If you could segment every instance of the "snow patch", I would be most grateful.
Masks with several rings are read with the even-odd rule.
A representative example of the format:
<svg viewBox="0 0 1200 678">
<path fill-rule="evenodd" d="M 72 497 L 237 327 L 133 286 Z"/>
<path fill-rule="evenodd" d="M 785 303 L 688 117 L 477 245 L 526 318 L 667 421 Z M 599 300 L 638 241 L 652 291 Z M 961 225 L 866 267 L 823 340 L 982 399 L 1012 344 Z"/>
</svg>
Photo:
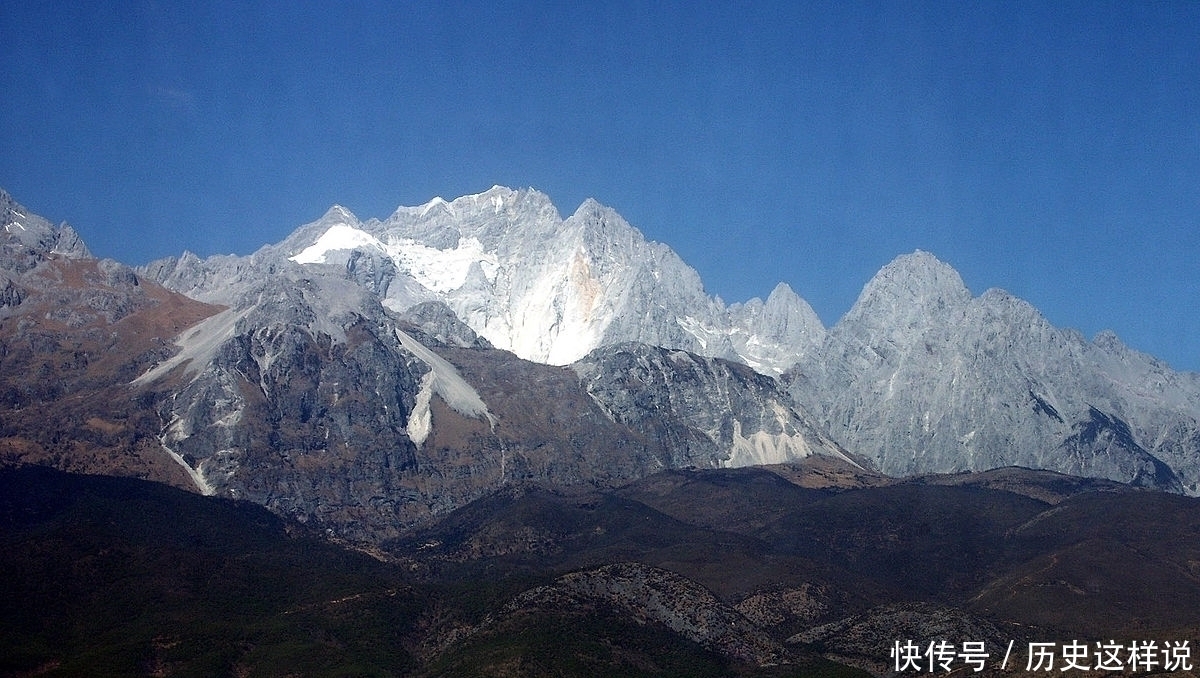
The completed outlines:
<svg viewBox="0 0 1200 678">
<path fill-rule="evenodd" d="M 213 358 L 220 346 L 234 336 L 237 323 L 249 313 L 250 308 L 239 311 L 227 309 L 194 325 L 176 338 L 174 342 L 180 349 L 177 354 L 153 367 L 132 381 L 131 385 L 137 387 L 149 384 L 163 377 L 180 365 L 188 364 L 186 374 L 192 374 L 198 371 Z"/>
<path fill-rule="evenodd" d="M 450 213 L 450 206 L 441 196 L 436 196 L 423 206 L 419 216 L 423 218 L 427 216 L 430 211 L 438 207 L 442 207 L 446 212 Z"/>
<path fill-rule="evenodd" d="M 423 286 L 437 293 L 447 293 L 461 288 L 466 281 L 472 265 L 478 262 L 487 281 L 494 282 L 499 265 L 496 255 L 486 252 L 480 241 L 474 237 L 461 238 L 455 248 L 442 250 L 430 247 L 412 239 L 398 239 L 386 245 L 379 244 L 400 270 L 408 273 Z"/>
<path fill-rule="evenodd" d="M 497 422 L 475 389 L 464 380 L 453 365 L 400 329 L 396 329 L 396 334 L 403 347 L 412 353 L 431 369 L 423 378 L 421 388 L 417 396 L 417 402 L 410 417 L 408 428 L 410 438 L 419 446 L 427 437 L 431 429 L 431 416 L 429 410 L 429 402 L 432 395 L 436 393 L 450 407 L 464 416 L 486 419 L 493 428 Z"/>
<path fill-rule="evenodd" d="M 300 264 L 326 264 L 330 252 L 360 249 L 370 249 L 385 253 L 395 264 L 398 270 L 409 274 L 420 284 L 431 291 L 442 294 L 459 289 L 466 281 L 472 266 L 478 262 L 488 282 L 494 282 L 499 265 L 495 255 L 486 251 L 480 241 L 474 237 L 461 238 L 453 249 L 437 249 L 410 238 L 391 238 L 386 244 L 365 231 L 346 224 L 336 224 L 328 229 L 312 244 L 289 259 Z M 450 205 L 438 197 L 423 207 L 422 217 L 439 204 L 449 211 Z"/>
<path fill-rule="evenodd" d="M 707 349 L 708 343 L 711 336 L 711 331 L 704 327 L 700 321 L 690 315 L 683 318 L 675 318 L 681 328 L 696 339 L 699 344 L 702 351 Z"/>
<path fill-rule="evenodd" d="M 289 259 L 301 264 L 325 263 L 327 254 L 333 251 L 351 250 L 366 247 L 383 249 L 383 245 L 374 237 L 362 230 L 346 224 L 335 224 L 328 229 L 314 243 Z"/>
<path fill-rule="evenodd" d="M 167 454 L 186 471 L 202 495 L 207 496 L 211 496 L 215 494 L 215 490 L 207 481 L 200 468 L 194 468 L 187 463 L 185 459 L 166 444 L 166 436 L 160 437 L 160 445 Z"/>
</svg>

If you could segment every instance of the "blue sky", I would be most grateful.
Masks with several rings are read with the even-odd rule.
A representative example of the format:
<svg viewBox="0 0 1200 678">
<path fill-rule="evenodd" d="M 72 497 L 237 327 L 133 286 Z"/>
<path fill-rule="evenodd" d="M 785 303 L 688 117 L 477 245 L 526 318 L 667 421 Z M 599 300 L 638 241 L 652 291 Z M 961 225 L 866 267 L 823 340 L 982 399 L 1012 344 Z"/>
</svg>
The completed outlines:
<svg viewBox="0 0 1200 678">
<path fill-rule="evenodd" d="M 731 302 L 768 294 L 777 281 L 787 281 L 830 325 L 849 309 L 865 281 L 893 257 L 920 248 L 958 268 L 974 294 L 999 286 L 1035 304 L 1052 323 L 1092 334 L 1106 328 L 1180 369 L 1200 370 L 1200 2 L 581 3 L 392 3 L 148 2 L 1 2 L 0 185 L 37 214 L 74 224 L 97 254 L 136 264 L 181 251 L 250 253 L 341 203 L 363 218 L 388 216 L 395 207 L 482 191 L 495 184 L 542 189 L 566 216 L 589 196 L 613 207 L 649 237 L 667 243 L 700 272 L 709 292 Z"/>
</svg>

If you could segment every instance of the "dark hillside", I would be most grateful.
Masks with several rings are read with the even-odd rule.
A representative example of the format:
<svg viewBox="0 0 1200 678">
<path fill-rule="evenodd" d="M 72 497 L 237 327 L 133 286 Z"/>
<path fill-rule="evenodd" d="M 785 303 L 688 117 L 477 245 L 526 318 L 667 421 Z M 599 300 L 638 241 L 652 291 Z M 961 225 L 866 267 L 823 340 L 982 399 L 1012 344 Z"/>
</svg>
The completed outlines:
<svg viewBox="0 0 1200 678">
<path fill-rule="evenodd" d="M 302 526 L 285 521 L 254 504 L 202 497 L 162 485 L 129 479 L 65 474 L 38 466 L 0 471 L 0 622 L 0 676 L 44 671 L 46 675 L 279 675 L 291 670 L 307 675 L 397 675 L 415 666 L 402 641 L 421 607 L 417 598 L 392 569 L 367 556 L 329 544 Z"/>
</svg>

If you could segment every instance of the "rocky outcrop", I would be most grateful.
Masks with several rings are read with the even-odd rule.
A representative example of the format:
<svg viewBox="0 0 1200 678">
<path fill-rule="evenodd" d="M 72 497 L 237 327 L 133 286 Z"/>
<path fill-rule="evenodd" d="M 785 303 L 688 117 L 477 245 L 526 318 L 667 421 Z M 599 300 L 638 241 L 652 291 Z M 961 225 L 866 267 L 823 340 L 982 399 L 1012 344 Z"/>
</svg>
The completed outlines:
<svg viewBox="0 0 1200 678">
<path fill-rule="evenodd" d="M 338 526 L 348 537 L 365 538 L 409 522 L 414 494 L 402 487 L 399 479 L 416 467 L 415 448 L 405 431 L 422 375 L 429 369 L 400 346 L 392 319 L 365 302 L 362 289 L 333 279 L 270 279 L 240 304 L 176 339 L 178 353 L 134 381 L 134 385 L 154 394 L 162 425 L 161 444 L 191 469 L 199 491 L 252 500 L 284 514 Z"/>
<path fill-rule="evenodd" d="M 617 610 L 625 617 L 639 624 L 658 623 L 687 638 L 734 660 L 762 666 L 787 662 L 787 652 L 782 646 L 732 607 L 722 602 L 701 585 L 670 571 L 638 563 L 618 563 L 562 576 L 553 583 L 527 591 L 511 601 L 501 613 L 506 614 L 533 609 L 543 609 L 561 611 L 593 605 L 604 605 Z"/>
<path fill-rule="evenodd" d="M 439 302 L 425 302 L 409 308 L 401 316 L 403 320 L 413 325 L 427 339 L 433 343 L 463 348 L 491 349 L 492 345 L 459 319 L 448 306 Z"/>
<path fill-rule="evenodd" d="M 41 262 L 53 257 L 69 259 L 91 259 L 92 255 L 75 230 L 65 222 L 57 228 L 42 217 L 30 213 L 6 192 L 0 188 L 0 225 L 3 229 L 0 239 L 0 270 L 21 274 L 34 268 Z"/>
</svg>

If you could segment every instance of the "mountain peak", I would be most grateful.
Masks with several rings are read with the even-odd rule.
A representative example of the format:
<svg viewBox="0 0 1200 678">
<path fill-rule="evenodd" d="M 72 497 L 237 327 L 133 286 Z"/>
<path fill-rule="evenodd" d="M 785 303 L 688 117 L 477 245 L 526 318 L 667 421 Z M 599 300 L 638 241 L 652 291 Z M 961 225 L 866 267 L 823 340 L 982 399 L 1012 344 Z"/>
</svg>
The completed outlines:
<svg viewBox="0 0 1200 678">
<path fill-rule="evenodd" d="M 958 272 L 951 266 L 927 251 L 918 249 L 911 253 L 898 256 L 883 268 L 874 278 L 902 282 L 910 285 L 914 283 L 919 284 L 923 289 L 944 291 L 959 296 L 967 296 L 969 293 Z"/>
<path fill-rule="evenodd" d="M 58 236 L 51 252 L 71 259 L 89 259 L 94 257 L 77 231 L 67 223 L 63 222 L 58 231 Z"/>
<path fill-rule="evenodd" d="M 0 236 L 11 242 L 17 242 L 41 255 L 52 254 L 74 259 L 91 259 L 92 255 L 75 229 L 65 222 L 56 227 L 43 217 L 31 213 L 4 190 L 0 188 L 0 229 L 4 233 Z"/>
<path fill-rule="evenodd" d="M 784 282 L 779 282 L 772 291 L 763 306 L 761 314 L 755 328 L 763 337 L 776 344 L 789 347 L 797 357 L 810 353 L 818 347 L 825 335 L 825 327 L 809 303 L 797 294 Z M 779 359 L 778 364 L 786 363 L 786 359 Z"/>
<path fill-rule="evenodd" d="M 823 331 L 823 325 L 820 320 L 807 301 L 794 292 L 786 282 L 779 282 L 772 291 L 763 306 L 763 318 L 777 318 L 776 322 L 781 322 L 799 327 L 803 327 L 805 331 Z"/>
<path fill-rule="evenodd" d="M 926 316 L 965 303 L 971 299 L 971 293 L 956 270 L 928 252 L 917 250 L 912 253 L 899 256 L 885 266 L 867 283 L 847 318 L 861 318 L 868 315 L 878 315 L 893 316 L 897 314 Z"/>
<path fill-rule="evenodd" d="M 358 223 L 358 218 L 348 209 L 338 204 L 333 204 L 326 212 L 319 221 L 324 222 Z"/>
<path fill-rule="evenodd" d="M 495 213 L 499 213 L 524 201 L 530 200 L 535 203 L 550 203 L 549 197 L 534 188 L 516 189 L 500 185 L 495 185 L 481 193 L 466 195 L 456 199 L 450 203 L 456 207 L 467 203 L 474 205 L 484 204 L 490 206 Z"/>
<path fill-rule="evenodd" d="M 593 197 L 588 197 L 579 205 L 574 214 L 582 216 L 584 215 L 615 212 L 613 209 L 601 203 Z"/>
<path fill-rule="evenodd" d="M 773 289 L 766 301 L 768 305 L 772 304 L 772 300 L 775 300 L 775 303 L 782 303 L 796 299 L 802 300 L 786 282 L 780 281 Z"/>
</svg>

